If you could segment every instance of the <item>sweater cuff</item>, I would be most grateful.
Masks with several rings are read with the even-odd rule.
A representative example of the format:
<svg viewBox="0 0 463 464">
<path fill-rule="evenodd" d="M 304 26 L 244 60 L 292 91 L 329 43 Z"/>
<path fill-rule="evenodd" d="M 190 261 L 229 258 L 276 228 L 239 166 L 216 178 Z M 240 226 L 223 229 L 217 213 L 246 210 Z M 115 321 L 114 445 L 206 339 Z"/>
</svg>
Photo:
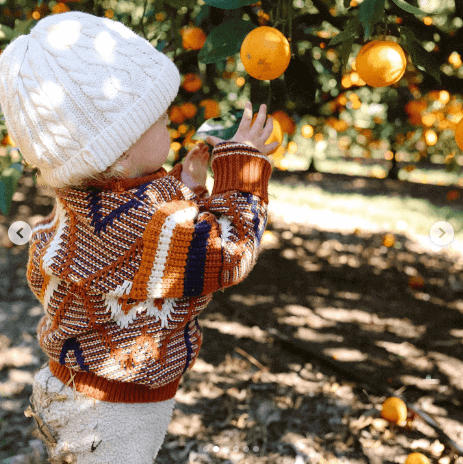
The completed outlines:
<svg viewBox="0 0 463 464">
<path fill-rule="evenodd" d="M 271 164 L 267 157 L 256 149 L 246 144 L 235 142 L 221 142 L 215 146 L 213 152 L 212 167 L 214 174 L 214 185 L 212 194 L 218 194 L 233 190 L 248 192 L 259 197 L 268 204 L 268 184 L 272 170 Z"/>
</svg>

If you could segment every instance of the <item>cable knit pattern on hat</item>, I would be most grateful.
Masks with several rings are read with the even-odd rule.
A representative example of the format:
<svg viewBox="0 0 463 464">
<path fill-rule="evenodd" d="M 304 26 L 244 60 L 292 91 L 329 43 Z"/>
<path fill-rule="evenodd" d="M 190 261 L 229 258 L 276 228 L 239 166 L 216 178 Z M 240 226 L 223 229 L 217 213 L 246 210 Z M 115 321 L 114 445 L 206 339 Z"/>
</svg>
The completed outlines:
<svg viewBox="0 0 463 464">
<path fill-rule="evenodd" d="M 79 180 L 103 171 L 117 160 L 167 109 L 177 95 L 180 83 L 180 72 L 170 59 L 122 23 L 81 12 L 68 12 L 44 17 L 32 28 L 29 34 L 18 37 L 9 44 L 0 56 L 0 105 L 4 114 L 9 133 L 28 163 L 39 168 L 44 182 L 53 187 L 64 187 L 77 184 Z"/>
</svg>

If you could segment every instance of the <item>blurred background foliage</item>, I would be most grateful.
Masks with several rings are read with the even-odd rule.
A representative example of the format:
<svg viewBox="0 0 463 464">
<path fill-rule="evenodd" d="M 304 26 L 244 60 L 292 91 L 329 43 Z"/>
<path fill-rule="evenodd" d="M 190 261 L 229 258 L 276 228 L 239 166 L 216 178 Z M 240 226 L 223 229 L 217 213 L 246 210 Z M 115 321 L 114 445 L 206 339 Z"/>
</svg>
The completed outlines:
<svg viewBox="0 0 463 464">
<path fill-rule="evenodd" d="M 268 103 L 268 110 L 279 122 L 284 133 L 283 144 L 271 157 L 274 168 L 281 170 L 304 170 L 398 179 L 416 182 L 463 186 L 460 176 L 463 156 L 455 141 L 455 127 L 463 115 L 462 81 L 463 27 L 463 0 L 264 0 L 254 3 L 248 0 L 66 0 L 60 1 L 0 0 L 0 50 L 20 34 L 25 34 L 43 17 L 68 11 L 83 11 L 122 22 L 174 60 L 182 75 L 182 87 L 170 110 L 171 153 L 169 163 L 174 164 L 209 130 L 225 127 L 216 133 L 225 137 L 234 134 L 246 100 L 252 100 L 255 111 L 261 103 Z M 245 70 L 240 58 L 240 45 L 249 31 L 264 24 L 279 29 L 290 41 L 292 60 L 283 75 L 271 81 L 254 80 Z M 364 84 L 355 69 L 355 56 L 366 42 L 385 37 L 400 43 L 408 55 L 406 72 L 398 82 L 388 87 L 375 88 Z M 7 215 L 21 172 L 34 169 L 25 163 L 10 137 L 0 113 L 1 146 L 0 151 L 0 210 Z M 456 192 L 448 201 L 458 201 L 460 195 Z"/>
</svg>

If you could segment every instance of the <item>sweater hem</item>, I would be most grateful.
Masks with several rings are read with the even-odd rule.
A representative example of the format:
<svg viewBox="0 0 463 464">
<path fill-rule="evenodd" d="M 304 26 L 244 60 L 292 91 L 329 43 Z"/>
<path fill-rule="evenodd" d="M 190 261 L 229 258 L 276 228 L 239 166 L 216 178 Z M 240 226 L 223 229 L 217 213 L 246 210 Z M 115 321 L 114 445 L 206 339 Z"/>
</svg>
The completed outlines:
<svg viewBox="0 0 463 464">
<path fill-rule="evenodd" d="M 145 385 L 109 380 L 88 372 L 74 371 L 71 378 L 71 369 L 55 361 L 50 359 L 49 366 L 52 373 L 55 377 L 65 384 L 75 388 L 79 392 L 89 397 L 102 401 L 118 403 L 149 403 L 169 400 L 175 396 L 182 376 L 167 384 L 157 388 L 151 388 Z"/>
</svg>

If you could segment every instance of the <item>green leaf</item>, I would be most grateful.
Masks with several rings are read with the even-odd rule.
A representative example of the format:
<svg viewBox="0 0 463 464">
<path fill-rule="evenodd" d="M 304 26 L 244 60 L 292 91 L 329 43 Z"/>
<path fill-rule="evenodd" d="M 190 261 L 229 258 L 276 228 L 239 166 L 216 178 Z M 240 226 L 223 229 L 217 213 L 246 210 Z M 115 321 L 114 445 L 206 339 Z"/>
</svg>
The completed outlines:
<svg viewBox="0 0 463 464">
<path fill-rule="evenodd" d="M 341 48 L 340 56 L 342 63 L 342 67 L 345 68 L 347 64 L 355 39 L 355 36 L 352 36 L 345 40 Z"/>
<path fill-rule="evenodd" d="M 409 4 L 403 0 L 392 0 L 398 7 L 409 13 L 416 15 L 421 15 L 426 16 L 429 14 L 424 12 L 418 8 L 413 6 Z"/>
<path fill-rule="evenodd" d="M 364 0 L 359 9 L 359 19 L 364 29 L 364 40 L 368 40 L 371 35 L 372 27 L 379 21 L 384 17 L 385 0 Z"/>
<path fill-rule="evenodd" d="M 225 140 L 231 139 L 235 134 L 241 121 L 243 113 L 243 110 L 233 109 L 221 117 L 213 118 L 209 119 L 202 124 L 192 138 L 198 140 L 205 140 L 207 136 L 215 136 Z"/>
<path fill-rule="evenodd" d="M 14 36 L 14 30 L 11 28 L 5 25 L 0 24 L 0 41 L 10 41 Z"/>
<path fill-rule="evenodd" d="M 346 9 L 350 7 L 350 4 L 351 0 L 343 0 L 343 5 L 345 9 L 346 7 Z"/>
<path fill-rule="evenodd" d="M 210 14 L 210 6 L 206 4 L 201 5 L 201 6 L 199 11 L 195 18 L 195 23 L 197 26 L 201 26 L 203 22 L 207 20 L 209 18 Z"/>
<path fill-rule="evenodd" d="M 238 8 L 256 3 L 256 1 L 254 0 L 204 0 L 205 3 L 211 6 L 212 6 L 223 9 L 236 9 Z"/>
<path fill-rule="evenodd" d="M 22 165 L 18 163 L 14 163 L 8 168 L 3 171 L 0 177 L 0 210 L 4 215 L 8 215 L 11 205 L 13 196 L 17 188 L 19 180 L 22 174 Z"/>
<path fill-rule="evenodd" d="M 347 24 L 345 29 L 332 38 L 328 44 L 330 46 L 336 45 L 352 37 L 352 36 L 357 37 L 359 27 L 360 23 L 358 15 L 355 15 Z"/>
<path fill-rule="evenodd" d="M 198 55 L 198 61 L 206 64 L 220 61 L 239 52 L 242 42 L 248 33 L 256 27 L 252 22 L 239 19 L 232 19 L 215 27 L 208 35 L 205 43 Z"/>
<path fill-rule="evenodd" d="M 422 47 L 422 46 L 415 37 L 415 34 L 410 30 L 404 27 L 401 27 L 401 35 L 405 40 L 403 46 L 409 55 L 413 64 L 417 67 L 433 77 L 441 84 L 440 69 L 439 64 L 432 54 Z"/>
<path fill-rule="evenodd" d="M 198 0 L 164 0 L 167 4 L 175 8 L 179 9 L 182 7 L 192 8 L 196 5 L 197 1 Z"/>
</svg>

